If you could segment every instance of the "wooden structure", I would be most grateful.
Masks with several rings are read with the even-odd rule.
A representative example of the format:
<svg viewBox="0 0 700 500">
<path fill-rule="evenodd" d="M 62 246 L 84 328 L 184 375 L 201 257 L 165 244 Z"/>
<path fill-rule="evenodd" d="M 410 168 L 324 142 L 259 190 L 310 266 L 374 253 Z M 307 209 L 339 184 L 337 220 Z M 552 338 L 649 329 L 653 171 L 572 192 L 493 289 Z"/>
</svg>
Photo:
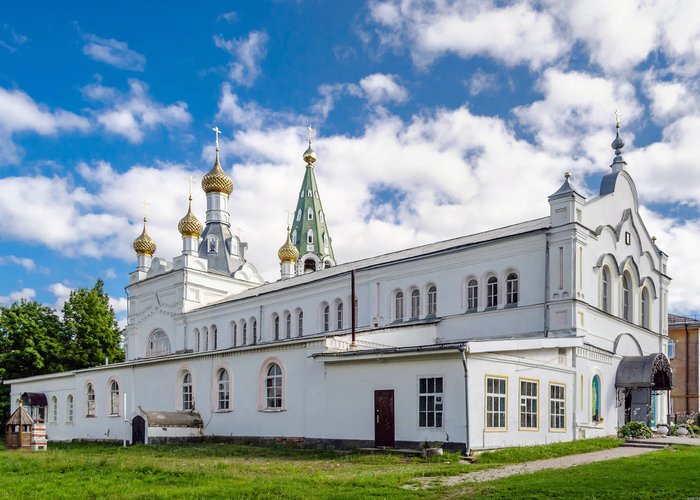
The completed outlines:
<svg viewBox="0 0 700 500">
<path fill-rule="evenodd" d="M 8 449 L 24 449 L 28 450 L 32 449 L 32 433 L 35 424 L 34 420 L 24 407 L 20 405 L 7 421 L 6 426 L 6 445 Z M 44 433 L 45 435 L 45 426 Z"/>
</svg>

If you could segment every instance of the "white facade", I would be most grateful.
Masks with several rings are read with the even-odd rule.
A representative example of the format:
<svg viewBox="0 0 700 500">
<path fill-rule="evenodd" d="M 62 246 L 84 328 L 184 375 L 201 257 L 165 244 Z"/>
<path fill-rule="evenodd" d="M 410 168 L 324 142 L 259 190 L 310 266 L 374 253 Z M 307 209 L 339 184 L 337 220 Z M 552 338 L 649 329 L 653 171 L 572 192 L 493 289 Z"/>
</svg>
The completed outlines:
<svg viewBox="0 0 700 500">
<path fill-rule="evenodd" d="M 262 285 L 253 267 L 246 262 L 230 276 L 208 271 L 207 260 L 184 252 L 171 263 L 155 258 L 148 271 L 134 271 L 128 289 L 127 362 L 73 372 L 11 381 L 14 406 L 24 392 L 46 393 L 48 402 L 48 440 L 132 438 L 131 421 L 144 412 L 197 412 L 203 423 L 202 429 L 145 435 L 145 441 L 171 436 L 282 439 L 331 446 L 380 445 L 416 445 L 425 441 L 475 449 L 552 442 L 614 434 L 630 408 L 615 380 L 621 359 L 665 352 L 667 343 L 666 307 L 669 279 L 666 275 L 666 255 L 658 249 L 640 219 L 635 184 L 616 158 L 612 173 L 604 179 L 600 196 L 587 201 L 573 190 L 568 180 L 550 199 L 550 216 L 503 228 L 350 263 Z M 666 420 L 667 396 L 655 394 L 653 402 L 657 422 Z M 115 380 L 121 404 L 113 408 Z M 89 385 L 95 393 L 94 404 L 88 401 Z M 73 397 L 72 422 L 67 398 Z"/>
</svg>

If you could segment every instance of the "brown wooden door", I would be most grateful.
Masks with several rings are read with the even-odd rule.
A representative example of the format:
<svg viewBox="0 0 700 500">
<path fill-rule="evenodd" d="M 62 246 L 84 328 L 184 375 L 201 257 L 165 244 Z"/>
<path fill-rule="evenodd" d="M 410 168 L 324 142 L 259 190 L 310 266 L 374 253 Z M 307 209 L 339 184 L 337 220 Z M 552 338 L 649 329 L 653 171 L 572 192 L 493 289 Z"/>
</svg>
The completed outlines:
<svg viewBox="0 0 700 500">
<path fill-rule="evenodd" d="M 395 447 L 395 442 L 394 402 L 394 390 L 375 390 L 374 394 L 375 426 L 375 447 Z"/>
</svg>

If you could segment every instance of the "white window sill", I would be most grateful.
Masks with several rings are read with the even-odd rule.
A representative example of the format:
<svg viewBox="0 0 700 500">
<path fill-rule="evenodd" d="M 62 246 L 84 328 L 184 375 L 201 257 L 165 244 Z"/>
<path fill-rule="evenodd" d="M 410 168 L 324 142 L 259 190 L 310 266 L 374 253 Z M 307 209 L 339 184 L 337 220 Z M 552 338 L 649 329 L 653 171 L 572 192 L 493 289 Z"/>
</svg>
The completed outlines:
<svg viewBox="0 0 700 500">
<path fill-rule="evenodd" d="M 265 413 L 278 413 L 286 411 L 286 409 L 284 408 L 264 408 L 258 411 Z"/>
<path fill-rule="evenodd" d="M 121 416 L 118 414 L 110 414 L 106 416 L 109 418 L 117 418 Z"/>
</svg>

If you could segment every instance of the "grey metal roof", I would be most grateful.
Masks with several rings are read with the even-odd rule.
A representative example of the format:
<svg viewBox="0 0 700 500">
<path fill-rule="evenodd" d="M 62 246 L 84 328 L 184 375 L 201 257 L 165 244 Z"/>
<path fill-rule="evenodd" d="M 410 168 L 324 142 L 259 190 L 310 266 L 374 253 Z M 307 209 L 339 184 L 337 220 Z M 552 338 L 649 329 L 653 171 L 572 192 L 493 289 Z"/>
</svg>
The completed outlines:
<svg viewBox="0 0 700 500">
<path fill-rule="evenodd" d="M 146 417 L 149 427 L 203 427 L 203 421 L 199 413 L 191 412 L 145 411 L 143 413 Z"/>
<path fill-rule="evenodd" d="M 575 194 L 581 196 L 575 189 L 571 184 L 569 180 L 571 178 L 567 175 L 564 182 L 559 189 L 548 198 L 550 201 L 554 199 L 570 196 Z"/>
<path fill-rule="evenodd" d="M 342 264 L 329 268 L 302 275 L 292 278 L 262 285 L 245 291 L 232 294 L 218 301 L 203 307 L 198 310 L 229 302 L 257 296 L 337 276 L 353 270 L 362 270 L 445 253 L 501 239 L 543 230 L 550 227 L 550 219 L 548 216 L 492 230 L 433 243 Z"/>
<path fill-rule="evenodd" d="M 658 390 L 667 390 L 672 388 L 673 384 L 673 375 L 668 358 L 663 353 L 655 353 L 644 356 L 627 356 L 622 359 L 617 370 L 615 384 L 616 388 L 640 388 L 649 387 Z"/>
</svg>

